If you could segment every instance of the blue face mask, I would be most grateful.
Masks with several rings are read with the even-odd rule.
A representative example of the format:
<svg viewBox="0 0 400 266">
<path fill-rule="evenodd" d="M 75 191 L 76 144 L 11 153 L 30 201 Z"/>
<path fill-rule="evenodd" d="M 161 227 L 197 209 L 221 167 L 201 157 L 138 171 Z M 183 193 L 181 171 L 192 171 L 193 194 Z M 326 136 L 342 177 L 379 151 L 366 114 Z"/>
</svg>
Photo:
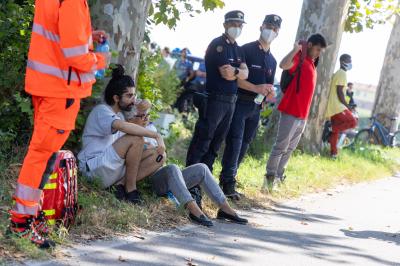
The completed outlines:
<svg viewBox="0 0 400 266">
<path fill-rule="evenodd" d="M 352 63 L 343 63 L 343 67 L 348 71 L 352 69 Z"/>
</svg>

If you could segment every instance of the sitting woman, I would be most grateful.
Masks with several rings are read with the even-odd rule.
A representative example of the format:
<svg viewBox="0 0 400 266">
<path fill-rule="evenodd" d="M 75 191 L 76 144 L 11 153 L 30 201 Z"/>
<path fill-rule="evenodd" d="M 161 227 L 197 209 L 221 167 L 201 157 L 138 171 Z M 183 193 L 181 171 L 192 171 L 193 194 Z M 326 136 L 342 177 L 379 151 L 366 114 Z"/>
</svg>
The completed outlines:
<svg viewBox="0 0 400 266">
<path fill-rule="evenodd" d="M 199 185 L 208 196 L 219 208 L 217 218 L 239 224 L 247 224 L 248 220 L 239 216 L 230 206 L 222 190 L 218 185 L 208 167 L 204 164 L 195 164 L 182 170 L 177 166 L 173 164 L 159 168 L 150 178 L 153 189 L 158 196 L 165 196 L 169 191 L 176 197 L 180 204 L 186 208 L 189 212 L 189 218 L 194 222 L 208 227 L 213 225 L 212 221 L 205 215 L 192 197 L 188 189 L 192 188 Z M 143 101 L 135 106 L 132 111 L 124 114 L 127 121 L 131 122 L 151 130 L 156 130 L 149 122 L 149 110 L 151 105 L 147 101 Z M 154 145 L 158 145 L 152 138 L 145 138 L 145 145 L 150 145 L 146 148 L 154 149 Z M 158 163 L 155 160 L 154 164 Z"/>
</svg>

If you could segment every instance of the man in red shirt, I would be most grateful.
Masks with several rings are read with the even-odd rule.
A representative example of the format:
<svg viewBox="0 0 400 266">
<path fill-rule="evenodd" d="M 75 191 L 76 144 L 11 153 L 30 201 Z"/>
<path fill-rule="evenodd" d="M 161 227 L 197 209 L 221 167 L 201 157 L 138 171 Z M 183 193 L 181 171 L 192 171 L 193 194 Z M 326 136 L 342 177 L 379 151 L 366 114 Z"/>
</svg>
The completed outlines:
<svg viewBox="0 0 400 266">
<path fill-rule="evenodd" d="M 296 148 L 300 140 L 305 127 L 311 104 L 316 82 L 317 75 L 316 68 L 316 63 L 321 53 L 327 45 L 323 36 L 319 34 L 313 34 L 307 41 L 307 50 L 302 52 L 302 44 L 295 43 L 293 50 L 280 62 L 280 67 L 284 70 L 289 70 L 290 74 L 296 73 L 291 82 L 288 86 L 277 109 L 281 112 L 278 131 L 275 143 L 267 164 L 267 172 L 263 187 L 271 191 L 273 187 L 274 183 L 284 181 L 284 171 L 291 154 Z M 299 71 L 295 71 L 300 63 L 301 53 L 307 53 L 302 64 Z M 296 85 L 299 81 L 299 86 Z"/>
</svg>

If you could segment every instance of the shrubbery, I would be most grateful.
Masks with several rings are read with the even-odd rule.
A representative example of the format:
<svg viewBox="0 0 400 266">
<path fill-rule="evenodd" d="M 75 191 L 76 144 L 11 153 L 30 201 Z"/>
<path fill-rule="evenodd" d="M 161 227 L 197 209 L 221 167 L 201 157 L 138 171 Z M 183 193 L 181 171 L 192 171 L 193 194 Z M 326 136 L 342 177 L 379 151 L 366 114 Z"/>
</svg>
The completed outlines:
<svg viewBox="0 0 400 266">
<path fill-rule="evenodd" d="M 30 39 L 34 7 L 34 0 L 1 0 L 0 5 L 0 126 L 0 159 L 6 159 L 12 155 L 11 149 L 16 146 L 24 146 L 28 144 L 32 129 L 32 117 L 33 113 L 30 96 L 24 92 L 24 76 Z M 143 45 L 137 80 L 137 87 L 141 97 L 151 100 L 154 104 L 153 113 L 170 108 L 177 96 L 178 90 L 177 86 L 179 82 L 174 72 L 160 65 L 162 58 L 159 51 L 153 52 L 147 49 L 147 43 Z M 76 152 L 79 148 L 80 139 L 87 116 L 93 105 L 100 101 L 105 82 L 99 82 L 94 85 L 92 97 L 82 100 L 82 107 L 76 122 L 76 129 L 71 135 L 66 146 Z"/>
</svg>

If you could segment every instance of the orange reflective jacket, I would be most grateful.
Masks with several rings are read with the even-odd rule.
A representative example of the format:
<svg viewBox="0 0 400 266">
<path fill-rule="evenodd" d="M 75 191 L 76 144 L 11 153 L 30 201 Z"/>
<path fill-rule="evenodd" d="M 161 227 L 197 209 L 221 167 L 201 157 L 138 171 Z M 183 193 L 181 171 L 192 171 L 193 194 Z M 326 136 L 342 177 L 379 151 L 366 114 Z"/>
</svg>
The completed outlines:
<svg viewBox="0 0 400 266">
<path fill-rule="evenodd" d="M 85 0 L 35 0 L 35 10 L 30 47 L 28 57 L 25 85 L 25 90 L 32 95 L 45 97 L 66 98 L 83 98 L 89 96 L 91 92 L 92 85 L 95 81 L 94 72 L 97 69 L 101 69 L 105 68 L 105 60 L 102 54 L 92 52 L 93 48 L 91 23 L 88 2 Z"/>
</svg>

